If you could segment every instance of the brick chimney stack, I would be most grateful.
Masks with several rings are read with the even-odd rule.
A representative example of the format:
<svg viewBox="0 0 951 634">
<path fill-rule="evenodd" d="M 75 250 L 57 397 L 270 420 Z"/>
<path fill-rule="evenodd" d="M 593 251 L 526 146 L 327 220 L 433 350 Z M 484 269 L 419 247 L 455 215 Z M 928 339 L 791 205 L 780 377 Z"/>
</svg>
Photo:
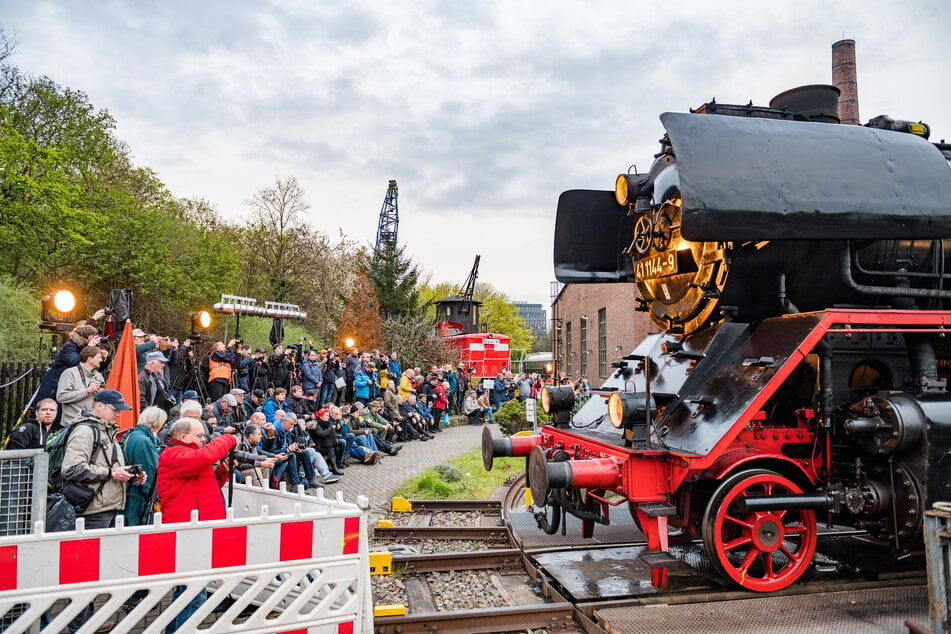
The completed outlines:
<svg viewBox="0 0 951 634">
<path fill-rule="evenodd" d="M 855 41 L 851 39 L 844 39 L 832 44 L 832 82 L 840 91 L 838 106 L 841 124 L 860 125 L 855 49 Z"/>
</svg>

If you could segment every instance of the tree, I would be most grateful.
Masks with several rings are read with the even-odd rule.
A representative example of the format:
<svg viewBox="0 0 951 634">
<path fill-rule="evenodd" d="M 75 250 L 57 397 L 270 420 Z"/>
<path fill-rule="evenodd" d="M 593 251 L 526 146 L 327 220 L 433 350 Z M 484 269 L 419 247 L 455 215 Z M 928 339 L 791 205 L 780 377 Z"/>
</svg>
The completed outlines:
<svg viewBox="0 0 951 634">
<path fill-rule="evenodd" d="M 380 317 L 380 311 L 378 302 L 368 275 L 365 271 L 356 271 L 352 290 L 347 300 L 337 328 L 335 344 L 342 348 L 347 338 L 353 338 L 357 347 L 363 349 L 382 348 L 384 343 L 383 332 L 383 323 Z"/>
<path fill-rule="evenodd" d="M 473 299 L 481 302 L 479 327 L 481 331 L 503 334 L 509 337 L 512 350 L 529 350 L 532 343 L 532 334 L 514 303 L 504 294 L 494 288 L 490 283 L 478 282 L 473 293 Z M 441 283 L 434 286 L 426 286 L 421 289 L 420 300 L 425 307 L 425 315 L 431 324 L 436 322 L 435 302 L 449 296 L 458 295 L 458 287 L 447 283 Z"/>
<path fill-rule="evenodd" d="M 388 317 L 384 319 L 383 326 L 386 334 L 387 350 L 396 350 L 409 366 L 426 367 L 433 365 L 451 364 L 455 366 L 461 359 L 460 351 L 448 344 L 447 340 L 435 336 L 432 320 L 428 319 L 421 313 L 399 317 Z"/>
<path fill-rule="evenodd" d="M 300 284 L 302 277 L 297 260 L 304 214 L 311 208 L 305 197 L 305 192 L 296 177 L 291 176 L 284 179 L 276 178 L 273 186 L 260 188 L 246 203 L 252 209 L 248 229 L 245 233 L 245 276 L 272 301 L 293 302 L 300 296 Z"/>
<path fill-rule="evenodd" d="M 354 242 L 341 235 L 335 244 L 324 234 L 306 223 L 304 215 L 310 207 L 305 198 L 305 191 L 294 176 L 275 180 L 274 186 L 260 189 L 248 202 L 252 209 L 249 224 L 239 231 L 237 239 L 242 247 L 242 287 L 239 292 L 259 299 L 297 304 L 308 313 L 307 327 L 321 340 L 328 342 L 335 336 L 341 312 L 354 284 L 354 262 L 361 261 Z"/>
<path fill-rule="evenodd" d="M 379 302 L 382 315 L 388 317 L 406 316 L 416 312 L 419 304 L 419 269 L 405 253 L 405 247 L 392 242 L 386 241 L 378 253 L 374 254 L 371 265 L 371 278 Z"/>
</svg>

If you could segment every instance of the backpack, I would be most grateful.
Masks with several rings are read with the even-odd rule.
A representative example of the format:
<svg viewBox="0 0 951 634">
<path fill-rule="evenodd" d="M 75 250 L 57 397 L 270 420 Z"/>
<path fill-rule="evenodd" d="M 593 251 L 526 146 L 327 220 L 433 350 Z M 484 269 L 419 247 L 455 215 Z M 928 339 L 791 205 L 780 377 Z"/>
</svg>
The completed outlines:
<svg viewBox="0 0 951 634">
<path fill-rule="evenodd" d="M 93 431 L 93 448 L 90 461 L 94 463 L 97 451 L 102 449 L 100 442 L 100 432 L 97 425 L 91 422 L 83 421 L 77 421 L 57 431 L 48 438 L 46 444 L 46 450 L 49 456 L 49 472 L 48 485 L 51 492 L 61 492 L 65 483 L 61 471 L 67 444 L 72 431 L 80 425 L 85 425 L 91 427 Z"/>
</svg>

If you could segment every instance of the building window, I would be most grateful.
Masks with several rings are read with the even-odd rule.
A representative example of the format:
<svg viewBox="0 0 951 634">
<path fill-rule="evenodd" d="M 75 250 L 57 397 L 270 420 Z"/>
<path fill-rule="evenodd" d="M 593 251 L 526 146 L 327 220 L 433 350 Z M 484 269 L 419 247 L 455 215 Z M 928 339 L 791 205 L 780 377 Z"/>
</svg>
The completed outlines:
<svg viewBox="0 0 951 634">
<path fill-rule="evenodd" d="M 580 372 L 582 376 L 586 376 L 588 368 L 588 356 L 590 352 L 588 347 L 587 332 L 587 325 L 588 321 L 585 315 L 580 318 Z"/>
<path fill-rule="evenodd" d="M 566 372 L 569 377 L 572 373 L 572 358 L 574 354 L 572 342 L 572 325 L 570 321 L 565 323 L 565 362 Z"/>
<path fill-rule="evenodd" d="M 598 312 L 598 343 L 599 365 L 599 374 L 601 378 L 607 378 L 608 371 L 607 356 L 606 310 L 603 306 Z"/>
</svg>

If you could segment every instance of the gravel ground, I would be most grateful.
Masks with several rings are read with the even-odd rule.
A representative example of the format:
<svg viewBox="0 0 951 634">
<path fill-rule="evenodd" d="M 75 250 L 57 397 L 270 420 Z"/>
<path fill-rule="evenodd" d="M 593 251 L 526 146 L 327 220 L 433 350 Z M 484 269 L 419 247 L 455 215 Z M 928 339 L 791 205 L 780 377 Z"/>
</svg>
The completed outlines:
<svg viewBox="0 0 951 634">
<path fill-rule="evenodd" d="M 426 554 L 456 552 L 468 552 L 486 550 L 497 548 L 509 548 L 507 544 L 495 542 L 487 542 L 483 540 L 406 540 L 398 542 L 390 540 L 373 540 L 371 550 L 379 550 L 386 549 L 395 554 Z"/>
<path fill-rule="evenodd" d="M 490 515 L 497 518 L 496 514 L 473 511 L 464 512 L 456 511 L 440 511 L 432 513 L 432 519 L 431 526 L 445 526 L 456 527 L 481 526 L 483 517 Z M 419 513 L 391 513 L 386 517 L 396 526 L 410 526 L 415 516 L 426 514 L 424 511 Z M 498 518 L 498 524 L 501 525 L 501 518 Z"/>
</svg>

